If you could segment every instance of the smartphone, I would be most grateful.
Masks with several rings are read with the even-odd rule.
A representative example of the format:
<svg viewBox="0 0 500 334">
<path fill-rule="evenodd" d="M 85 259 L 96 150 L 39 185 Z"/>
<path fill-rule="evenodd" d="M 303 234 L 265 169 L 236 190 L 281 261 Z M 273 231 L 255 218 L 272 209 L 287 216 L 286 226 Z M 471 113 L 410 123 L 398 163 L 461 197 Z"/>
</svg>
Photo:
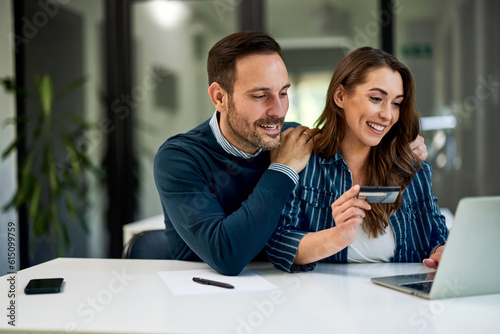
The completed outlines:
<svg viewBox="0 0 500 334">
<path fill-rule="evenodd" d="M 398 197 L 401 186 L 362 186 L 358 194 L 358 198 L 364 198 L 367 202 L 372 203 L 394 203 Z"/>
<path fill-rule="evenodd" d="M 61 287 L 64 279 L 62 278 L 45 278 L 41 279 L 34 279 L 30 280 L 24 290 L 26 294 L 33 294 L 52 293 L 56 293 L 61 291 Z"/>
</svg>

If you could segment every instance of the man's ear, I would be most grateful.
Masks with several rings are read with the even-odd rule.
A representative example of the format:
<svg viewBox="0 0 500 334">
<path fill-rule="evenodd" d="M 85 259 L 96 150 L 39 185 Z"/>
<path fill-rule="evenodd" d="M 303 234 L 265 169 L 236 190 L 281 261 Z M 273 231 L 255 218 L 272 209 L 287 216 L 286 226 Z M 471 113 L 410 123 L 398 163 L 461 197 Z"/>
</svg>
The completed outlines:
<svg viewBox="0 0 500 334">
<path fill-rule="evenodd" d="M 213 82 L 210 86 L 208 90 L 208 94 L 212 102 L 216 109 L 220 112 L 225 112 L 227 109 L 228 99 L 228 95 L 227 93 L 218 82 Z"/>
<path fill-rule="evenodd" d="M 346 92 L 344 87 L 341 83 L 334 92 L 333 97 L 335 104 L 340 108 L 344 108 L 344 104 L 346 96 Z"/>
</svg>

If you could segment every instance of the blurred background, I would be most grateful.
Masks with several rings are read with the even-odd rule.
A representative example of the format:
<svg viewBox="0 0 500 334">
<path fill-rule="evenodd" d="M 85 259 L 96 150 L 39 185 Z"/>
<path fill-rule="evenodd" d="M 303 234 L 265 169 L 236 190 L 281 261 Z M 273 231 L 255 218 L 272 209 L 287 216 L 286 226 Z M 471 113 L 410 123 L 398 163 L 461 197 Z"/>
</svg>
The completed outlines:
<svg viewBox="0 0 500 334">
<path fill-rule="evenodd" d="M 0 76 L 4 84 L 0 92 L 0 152 L 6 152 L 13 141 L 16 147 L 0 161 L 0 207 L 6 207 L 22 183 L 24 161 L 37 150 L 37 123 L 25 121 L 28 114 L 33 120 L 47 114 L 40 107 L 40 95 L 51 91 L 34 79 L 36 73 L 49 75 L 54 93 L 52 120 L 72 136 L 59 140 L 52 126 L 54 159 L 47 169 L 39 162 L 41 191 L 27 187 L 26 191 L 39 199 L 0 211 L 0 276 L 8 272 L 8 253 L 15 249 L 17 270 L 61 255 L 79 257 L 120 257 L 123 242 L 122 225 L 161 214 L 161 206 L 154 182 L 152 168 L 154 153 L 168 137 L 188 130 L 209 118 L 215 111 L 207 95 L 206 57 L 212 45 L 227 34 L 243 30 L 265 30 L 281 44 L 292 84 L 287 120 L 312 126 L 323 109 L 329 80 L 340 60 L 351 50 L 367 45 L 392 53 L 412 70 L 417 83 L 417 104 L 431 164 L 434 170 L 433 185 L 441 207 L 454 212 L 460 197 L 500 195 L 500 46 L 500 0 L 352 0 L 140 0 L 1 0 L 0 7 Z M 60 198 L 53 199 L 42 185 L 67 184 L 74 185 Z M 61 226 L 45 226 L 40 218 L 46 206 L 53 209 Z M 8 231 L 8 225 L 15 226 L 15 238 Z M 78 174 L 79 166 L 94 166 Z M 67 236 L 61 249 L 60 235 Z M 18 134 L 26 134 L 16 143 Z"/>
</svg>

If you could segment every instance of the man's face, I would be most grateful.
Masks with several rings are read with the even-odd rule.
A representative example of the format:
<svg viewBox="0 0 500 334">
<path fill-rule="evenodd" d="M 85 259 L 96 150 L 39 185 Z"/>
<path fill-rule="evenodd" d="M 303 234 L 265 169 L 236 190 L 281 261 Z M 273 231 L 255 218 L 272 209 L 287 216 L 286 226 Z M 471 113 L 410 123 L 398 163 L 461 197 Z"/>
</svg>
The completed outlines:
<svg viewBox="0 0 500 334">
<path fill-rule="evenodd" d="M 271 150 L 279 146 L 282 127 L 289 104 L 287 92 L 290 85 L 286 68 L 284 63 L 278 54 L 270 55 L 250 55 L 237 60 L 234 86 L 232 96 L 228 96 L 227 111 L 221 111 L 220 125 L 222 134 L 233 145 L 244 152 L 252 154 L 261 149 Z"/>
</svg>

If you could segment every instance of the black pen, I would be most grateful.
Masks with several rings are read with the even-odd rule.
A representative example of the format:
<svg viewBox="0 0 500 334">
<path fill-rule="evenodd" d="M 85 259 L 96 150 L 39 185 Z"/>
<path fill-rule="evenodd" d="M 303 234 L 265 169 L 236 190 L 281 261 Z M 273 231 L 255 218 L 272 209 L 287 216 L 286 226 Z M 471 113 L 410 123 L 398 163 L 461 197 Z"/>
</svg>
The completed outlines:
<svg viewBox="0 0 500 334">
<path fill-rule="evenodd" d="M 202 278 L 197 277 L 193 277 L 193 279 L 192 280 L 197 283 L 207 285 L 211 285 L 215 286 L 229 289 L 233 289 L 234 287 L 233 285 L 226 283 L 220 282 Z"/>
</svg>

